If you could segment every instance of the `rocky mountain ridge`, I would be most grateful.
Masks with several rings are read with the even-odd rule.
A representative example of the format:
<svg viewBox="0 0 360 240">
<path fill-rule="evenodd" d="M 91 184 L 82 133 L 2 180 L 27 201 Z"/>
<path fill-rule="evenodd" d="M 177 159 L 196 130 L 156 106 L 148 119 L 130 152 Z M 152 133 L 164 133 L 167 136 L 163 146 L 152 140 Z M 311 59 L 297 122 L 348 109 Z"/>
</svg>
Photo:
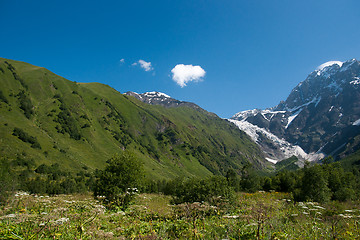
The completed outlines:
<svg viewBox="0 0 360 240">
<path fill-rule="evenodd" d="M 360 128 L 358 123 L 360 118 L 360 62 L 355 59 L 352 59 L 345 62 L 333 61 L 322 64 L 306 78 L 306 80 L 298 84 L 291 92 L 287 99 L 281 102 L 276 106 L 272 108 L 264 110 L 257 109 L 240 112 L 234 115 L 231 119 L 240 129 L 248 133 L 254 132 L 266 137 L 263 139 L 252 137 L 268 155 L 268 157 L 277 160 L 282 160 L 282 158 L 289 155 L 293 151 L 294 155 L 307 160 L 318 160 L 326 155 L 334 155 L 339 158 L 349 154 L 360 148 L 359 140 Z M 265 135 L 264 132 L 275 135 L 278 138 L 290 144 L 292 151 L 275 141 Z M 305 155 L 298 151 L 298 147 L 304 151 Z"/>
<path fill-rule="evenodd" d="M 177 107 L 184 106 L 190 107 L 196 109 L 200 109 L 200 107 L 199 106 L 195 104 L 190 102 L 182 101 L 175 99 L 164 93 L 159 92 L 155 91 L 142 93 L 140 94 L 135 92 L 129 91 L 123 94 L 126 94 L 124 95 L 132 96 L 141 101 L 148 104 L 155 105 L 159 105 L 163 106 L 167 108 Z"/>
</svg>

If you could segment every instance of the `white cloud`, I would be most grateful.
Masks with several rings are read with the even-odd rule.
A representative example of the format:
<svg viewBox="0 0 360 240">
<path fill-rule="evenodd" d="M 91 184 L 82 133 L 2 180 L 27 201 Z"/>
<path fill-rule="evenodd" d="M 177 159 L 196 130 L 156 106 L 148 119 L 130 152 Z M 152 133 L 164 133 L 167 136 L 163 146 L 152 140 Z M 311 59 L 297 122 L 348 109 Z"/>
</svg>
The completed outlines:
<svg viewBox="0 0 360 240">
<path fill-rule="evenodd" d="M 121 60 L 120 58 L 120 63 L 124 63 L 125 61 L 126 60 L 122 58 Z"/>
<path fill-rule="evenodd" d="M 176 83 L 182 87 L 185 87 L 187 83 L 192 81 L 197 82 L 202 80 L 202 77 L 204 77 L 206 73 L 204 69 L 203 69 L 199 66 L 187 65 L 181 64 L 177 64 L 171 71 L 173 75 L 172 78 Z"/>
<path fill-rule="evenodd" d="M 135 62 L 131 65 L 134 66 L 135 66 L 139 64 L 141 68 L 142 68 L 146 71 L 150 71 L 154 70 L 154 69 L 151 64 L 151 62 L 147 62 L 141 59 L 139 60 L 137 61 L 139 62 Z"/>
</svg>

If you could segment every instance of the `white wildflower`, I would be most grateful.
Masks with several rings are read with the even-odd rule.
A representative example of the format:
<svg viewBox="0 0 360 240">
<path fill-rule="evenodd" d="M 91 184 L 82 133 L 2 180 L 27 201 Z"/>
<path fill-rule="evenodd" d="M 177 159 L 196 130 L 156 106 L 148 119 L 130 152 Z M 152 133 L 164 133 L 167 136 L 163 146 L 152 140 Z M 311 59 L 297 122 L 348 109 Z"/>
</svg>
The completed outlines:
<svg viewBox="0 0 360 240">
<path fill-rule="evenodd" d="M 24 196 L 30 195 L 28 194 L 30 193 L 20 191 L 20 192 L 15 193 L 15 197 Z"/>
<path fill-rule="evenodd" d="M 238 218 L 239 216 L 238 215 L 234 215 L 230 216 L 231 215 L 227 215 L 223 216 L 223 218 L 234 219 Z"/>
<path fill-rule="evenodd" d="M 61 218 L 57 220 L 54 222 L 56 225 L 60 225 L 64 224 L 64 223 L 69 221 L 69 218 L 64 218 L 66 217 L 62 218 Z"/>
<path fill-rule="evenodd" d="M 9 214 L 7 215 L 0 218 L 0 219 L 13 218 L 14 218 L 18 215 L 14 214 Z"/>
</svg>

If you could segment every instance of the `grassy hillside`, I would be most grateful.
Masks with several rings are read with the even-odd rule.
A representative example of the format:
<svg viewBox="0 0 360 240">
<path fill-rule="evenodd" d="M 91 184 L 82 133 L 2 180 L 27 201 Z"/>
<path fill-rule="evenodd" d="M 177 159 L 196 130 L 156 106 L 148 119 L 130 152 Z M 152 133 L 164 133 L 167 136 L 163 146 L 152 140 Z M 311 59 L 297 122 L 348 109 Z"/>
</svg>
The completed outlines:
<svg viewBox="0 0 360 240">
<path fill-rule="evenodd" d="M 340 162 L 344 169 L 348 171 L 358 172 L 359 174 L 360 170 L 360 150 L 359 150 L 354 153 L 342 159 L 341 160 Z"/>
<path fill-rule="evenodd" d="M 148 175 L 155 178 L 172 178 L 178 176 L 206 176 L 213 173 L 217 174 L 225 173 L 228 168 L 240 169 L 245 164 L 249 162 L 257 169 L 263 169 L 266 165 L 260 150 L 245 134 L 226 121 L 202 109 L 198 110 L 188 107 L 183 107 L 166 109 L 160 106 L 153 106 L 143 103 L 132 97 L 125 96 L 107 85 L 96 83 L 78 83 L 67 80 L 43 68 L 21 62 L 0 58 L 0 152 L 2 156 L 11 159 L 32 159 L 38 164 L 44 163 L 48 164 L 59 163 L 64 169 L 76 170 L 86 166 L 92 169 L 103 168 L 104 164 L 114 153 L 128 149 L 132 150 L 143 161 Z"/>
<path fill-rule="evenodd" d="M 279 172 L 283 170 L 287 170 L 294 171 L 300 168 L 299 167 L 296 163 L 298 160 L 299 159 L 295 156 L 293 156 L 289 158 L 276 163 L 275 166 L 277 172 Z"/>
</svg>

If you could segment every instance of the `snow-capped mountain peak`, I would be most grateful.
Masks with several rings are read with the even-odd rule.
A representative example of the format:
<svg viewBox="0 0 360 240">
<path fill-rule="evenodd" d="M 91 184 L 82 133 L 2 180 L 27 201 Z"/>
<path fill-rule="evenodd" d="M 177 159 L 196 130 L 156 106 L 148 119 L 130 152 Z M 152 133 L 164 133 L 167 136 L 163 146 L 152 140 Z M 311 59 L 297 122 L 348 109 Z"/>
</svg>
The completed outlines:
<svg viewBox="0 0 360 240">
<path fill-rule="evenodd" d="M 170 96 L 164 93 L 160 92 L 153 91 L 151 92 L 146 92 L 142 95 L 144 95 L 148 97 L 156 97 L 160 98 L 162 97 L 167 98 L 171 98 Z"/>
<path fill-rule="evenodd" d="M 322 75 L 328 78 L 332 75 L 338 70 L 342 67 L 343 63 L 344 62 L 336 61 L 329 61 L 327 62 L 322 64 L 316 68 L 315 72 L 317 76 L 321 76 Z"/>
<path fill-rule="evenodd" d="M 344 62 L 336 61 L 330 61 L 320 65 L 303 81 L 298 84 L 291 92 L 286 100 L 281 102 L 275 107 L 264 110 L 256 109 L 240 112 L 234 115 L 231 119 L 239 128 L 248 133 L 253 139 L 264 151 L 268 155 L 270 159 L 280 159 L 286 157 L 292 154 L 308 159 L 316 159 L 319 153 L 342 156 L 353 152 L 353 149 L 360 149 L 360 143 L 352 139 L 360 135 L 360 62 L 355 59 L 352 59 Z M 310 158 L 311 155 L 316 158 Z M 301 148 L 304 152 L 300 151 Z"/>
<path fill-rule="evenodd" d="M 195 109 L 200 109 L 200 107 L 193 103 L 182 101 L 175 99 L 164 93 L 155 91 L 147 92 L 140 94 L 133 92 L 129 91 L 129 92 L 124 93 L 124 95 L 132 96 L 145 103 L 153 105 L 160 105 L 168 108 L 175 107 L 186 106 L 191 107 Z"/>
<path fill-rule="evenodd" d="M 325 68 L 333 65 L 336 64 L 340 67 L 343 65 L 343 62 L 339 61 L 329 61 L 327 62 L 326 62 L 322 64 L 316 68 L 316 71 L 321 71 Z"/>
</svg>

